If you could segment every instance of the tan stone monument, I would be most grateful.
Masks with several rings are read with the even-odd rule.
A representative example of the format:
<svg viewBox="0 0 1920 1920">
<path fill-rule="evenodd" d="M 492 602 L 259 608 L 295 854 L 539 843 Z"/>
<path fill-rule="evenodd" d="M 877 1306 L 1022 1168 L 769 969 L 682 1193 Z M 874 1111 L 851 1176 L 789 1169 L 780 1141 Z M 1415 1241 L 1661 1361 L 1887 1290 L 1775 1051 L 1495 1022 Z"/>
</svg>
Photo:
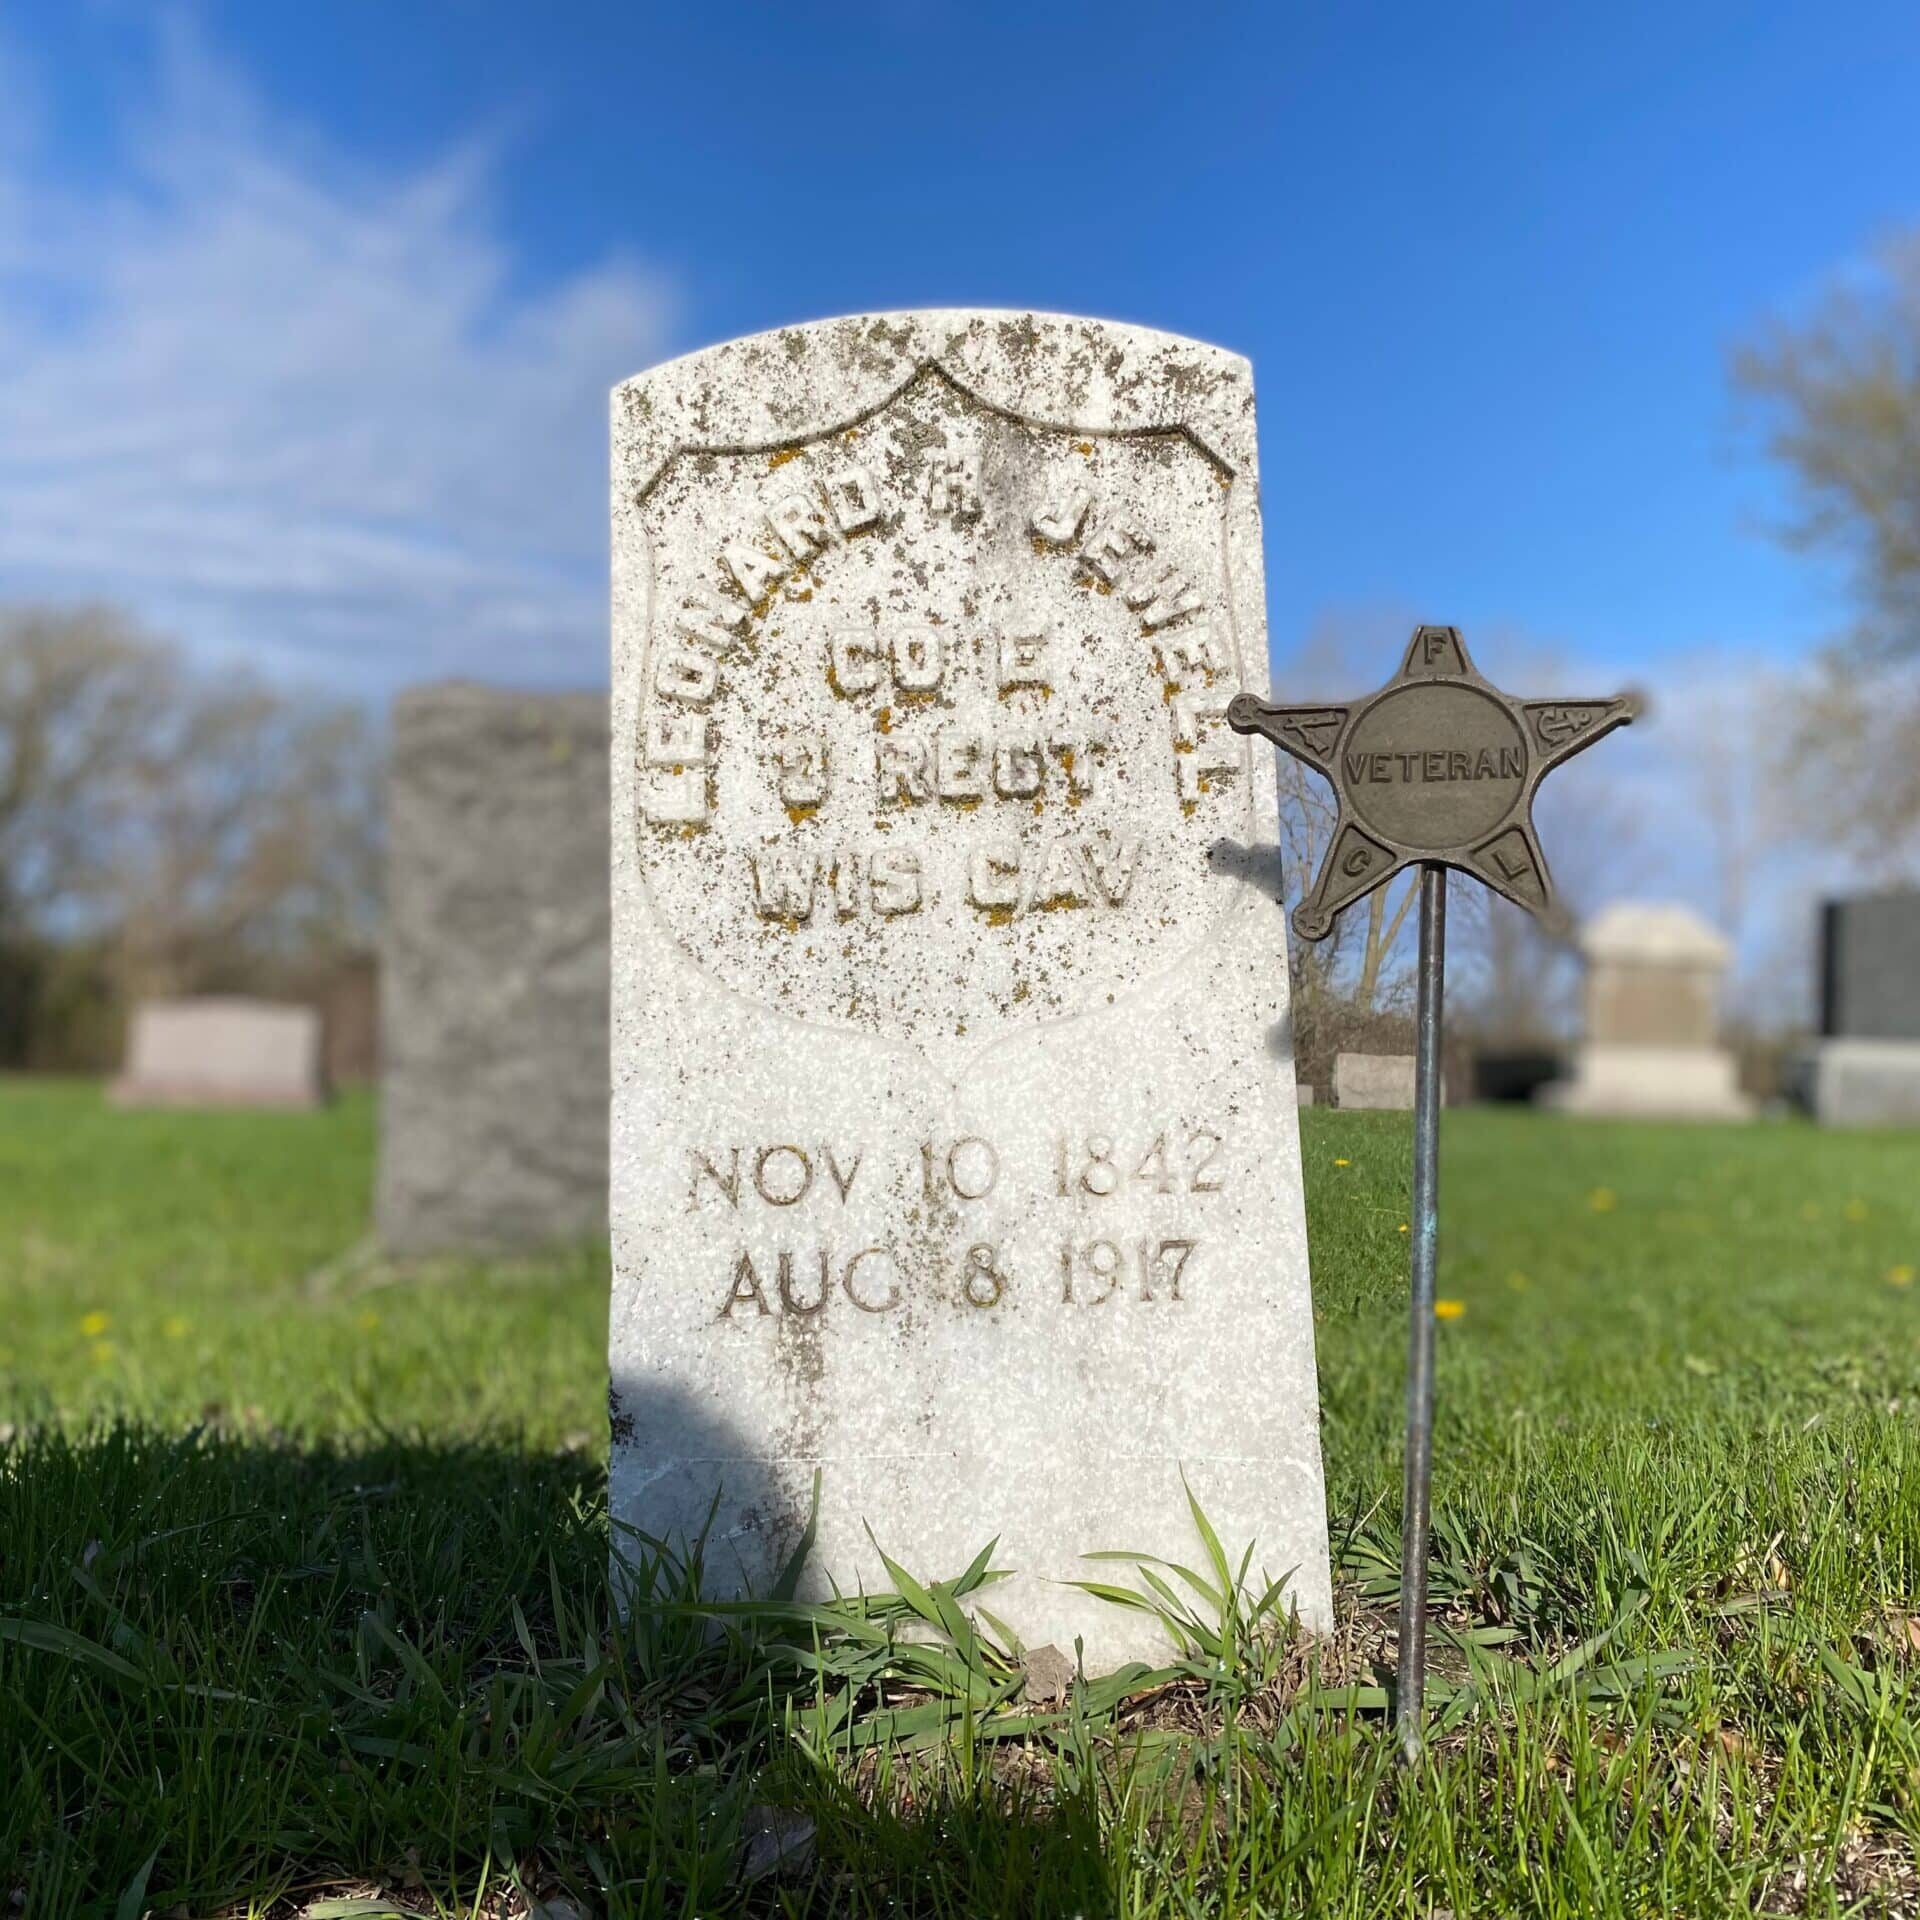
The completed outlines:
<svg viewBox="0 0 1920 1920">
<path fill-rule="evenodd" d="M 1573 1077 L 1546 1090 L 1546 1101 L 1568 1113 L 1700 1119 L 1749 1119 L 1753 1104 L 1738 1090 L 1736 1061 L 1719 1043 L 1719 996 L 1731 952 L 1724 938 L 1689 908 L 1678 904 L 1625 902 L 1605 908 L 1581 929 L 1579 944 L 1586 966 L 1584 1039 L 1576 1055 Z"/>
<path fill-rule="evenodd" d="M 1331 1082 L 1331 1104 L 1344 1110 L 1410 1110 L 1414 1107 L 1416 1062 L 1413 1055 L 1389 1055 L 1342 1051 L 1335 1056 Z"/>
</svg>

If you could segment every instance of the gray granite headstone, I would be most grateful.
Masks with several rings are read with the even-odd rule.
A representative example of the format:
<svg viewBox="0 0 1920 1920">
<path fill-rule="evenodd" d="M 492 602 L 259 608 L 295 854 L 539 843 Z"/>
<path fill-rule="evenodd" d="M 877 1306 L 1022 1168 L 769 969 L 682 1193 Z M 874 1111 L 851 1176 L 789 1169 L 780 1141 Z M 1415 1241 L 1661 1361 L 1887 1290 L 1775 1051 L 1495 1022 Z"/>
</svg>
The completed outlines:
<svg viewBox="0 0 1920 1920">
<path fill-rule="evenodd" d="M 994 1537 L 1012 1578 L 990 1603 L 1030 1644 L 1085 1645 L 1092 1667 L 1167 1650 L 1158 1626 L 1066 1584 L 1115 1572 L 1081 1556 L 1126 1547 L 1189 1562 L 1200 1552 L 1188 1486 L 1234 1553 L 1292 1581 L 1302 1619 L 1324 1625 L 1331 1605 L 1271 763 L 1225 725 L 1229 697 L 1266 680 L 1254 411 L 1247 363 L 1208 345 L 1082 319 L 949 311 L 848 318 L 730 343 L 643 375 L 614 393 L 614 1064 L 611 1504 L 616 1524 L 682 1543 L 708 1524 L 708 1577 L 724 1588 L 764 1584 L 798 1539 L 820 1476 L 813 1590 L 887 1583 L 873 1540 L 921 1576 L 955 1575 Z"/>
<path fill-rule="evenodd" d="M 601 694 L 540 695 L 452 683 L 405 692 L 394 704 L 389 815 L 389 858 L 382 977 L 382 1099 L 377 1215 L 381 1241 L 396 1252 L 503 1249 L 595 1236 L 605 1231 L 607 1142 L 608 816 L 607 703 Z"/>
</svg>

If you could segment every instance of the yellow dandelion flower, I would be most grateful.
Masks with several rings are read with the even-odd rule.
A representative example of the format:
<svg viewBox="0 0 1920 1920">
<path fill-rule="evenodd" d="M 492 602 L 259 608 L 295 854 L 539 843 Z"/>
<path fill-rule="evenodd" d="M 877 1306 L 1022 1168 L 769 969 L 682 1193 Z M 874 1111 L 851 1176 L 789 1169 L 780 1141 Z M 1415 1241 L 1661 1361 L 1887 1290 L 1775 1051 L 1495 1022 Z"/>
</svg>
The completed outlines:
<svg viewBox="0 0 1920 1920">
<path fill-rule="evenodd" d="M 1332 1163 L 1337 1167 L 1346 1167 L 1351 1164 L 1349 1159 L 1345 1158 L 1336 1158 Z"/>
<path fill-rule="evenodd" d="M 1914 1282 L 1915 1270 L 1911 1265 L 1901 1264 L 1890 1268 L 1885 1277 L 1887 1283 L 1897 1287 L 1908 1287 Z"/>
<path fill-rule="evenodd" d="M 1397 1230 L 1400 1233 L 1405 1234 L 1409 1232 L 1409 1225 L 1406 1223 L 1401 1223 Z"/>
<path fill-rule="evenodd" d="M 356 1325 L 362 1332 L 370 1332 L 376 1330 L 380 1324 L 380 1317 L 378 1313 L 368 1309 L 358 1315 Z"/>
<path fill-rule="evenodd" d="M 107 1365 L 113 1360 L 115 1351 L 112 1342 L 103 1339 L 92 1342 L 90 1349 L 90 1358 L 95 1365 Z"/>
<path fill-rule="evenodd" d="M 92 1310 L 85 1314 L 79 1322 L 80 1333 L 88 1339 L 97 1339 L 106 1332 L 110 1324 L 110 1318 L 104 1311 Z"/>
<path fill-rule="evenodd" d="M 1436 1318 L 1445 1321 L 1459 1320 L 1466 1312 L 1466 1302 L 1456 1299 L 1437 1299 L 1433 1307 Z"/>
<path fill-rule="evenodd" d="M 1595 1212 L 1609 1212 L 1614 1210 L 1617 1204 L 1617 1197 L 1612 1189 L 1601 1187 L 1591 1191 L 1588 1196 L 1588 1207 Z"/>
<path fill-rule="evenodd" d="M 1845 1218 L 1856 1223 L 1865 1221 L 1869 1216 L 1869 1208 L 1863 1200 L 1855 1198 L 1847 1202 L 1844 1209 Z"/>
<path fill-rule="evenodd" d="M 177 1340 L 185 1337 L 190 1330 L 190 1322 L 182 1316 L 170 1315 L 162 1323 L 162 1333 L 167 1339 Z"/>
</svg>

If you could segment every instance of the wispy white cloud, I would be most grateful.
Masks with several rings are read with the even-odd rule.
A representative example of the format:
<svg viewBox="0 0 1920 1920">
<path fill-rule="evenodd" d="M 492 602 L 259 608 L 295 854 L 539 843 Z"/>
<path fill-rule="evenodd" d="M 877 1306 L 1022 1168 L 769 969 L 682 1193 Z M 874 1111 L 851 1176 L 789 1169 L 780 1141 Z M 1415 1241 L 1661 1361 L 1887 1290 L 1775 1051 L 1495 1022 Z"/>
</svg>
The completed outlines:
<svg viewBox="0 0 1920 1920">
<path fill-rule="evenodd" d="M 119 135 L 125 163 L 109 187 L 59 177 L 33 128 L 39 105 L 28 60 L 0 42 L 7 92 L 26 104 L 0 145 L 0 596 L 105 597 L 202 648 L 366 685 L 460 672 L 532 683 L 590 681 L 603 676 L 606 389 L 666 349 L 672 284 L 645 264 L 617 257 L 531 291 L 490 204 L 500 155 L 480 142 L 407 174 L 382 173 L 272 115 L 244 79 L 177 24 L 156 38 L 151 102 Z"/>
</svg>

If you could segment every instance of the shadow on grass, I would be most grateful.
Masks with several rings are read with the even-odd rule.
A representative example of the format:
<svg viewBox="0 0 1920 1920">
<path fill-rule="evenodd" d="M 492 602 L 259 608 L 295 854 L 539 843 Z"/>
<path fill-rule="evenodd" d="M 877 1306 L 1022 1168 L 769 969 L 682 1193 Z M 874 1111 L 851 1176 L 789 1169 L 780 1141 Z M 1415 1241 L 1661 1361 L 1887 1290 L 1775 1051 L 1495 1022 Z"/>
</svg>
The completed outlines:
<svg viewBox="0 0 1920 1920">
<path fill-rule="evenodd" d="M 122 1424 L 79 1437 L 33 1430 L 0 1447 L 0 1890 L 26 1916 L 104 1909 L 208 1912 L 241 1902 L 379 1890 L 417 1904 L 474 1902 L 490 1891 L 571 1891 L 595 1913 L 938 1912 L 1098 1915 L 1113 1910 L 1094 1799 L 1055 1770 L 1016 1772 L 1003 1749 L 977 1754 L 942 1744 L 917 1768 L 797 1738 L 822 1682 L 768 1666 L 746 1630 L 670 1604 L 685 1570 L 651 1569 L 656 1604 L 617 1618 L 610 1585 L 604 1475 L 597 1458 L 383 1436 L 352 1449 L 211 1431 L 178 1435 Z"/>
</svg>

